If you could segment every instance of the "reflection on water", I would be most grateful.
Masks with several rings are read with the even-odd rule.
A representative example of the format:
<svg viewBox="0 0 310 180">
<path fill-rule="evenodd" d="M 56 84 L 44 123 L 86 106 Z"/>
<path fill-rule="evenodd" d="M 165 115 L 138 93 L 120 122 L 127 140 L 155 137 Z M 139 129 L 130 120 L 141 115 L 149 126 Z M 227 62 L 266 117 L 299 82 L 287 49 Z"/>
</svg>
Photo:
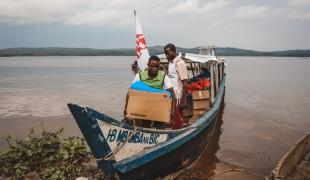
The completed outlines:
<svg viewBox="0 0 310 180">
<path fill-rule="evenodd" d="M 247 168 L 262 174 L 268 173 L 276 164 L 276 163 L 295 142 L 309 132 L 310 126 L 310 113 L 309 109 L 310 105 L 310 73 L 310 58 L 283 58 L 261 57 L 231 57 L 230 63 L 227 69 L 226 94 L 226 107 L 223 116 L 223 133 L 221 137 L 220 144 L 221 148 L 217 154 L 218 158 L 226 162 Z"/>
<path fill-rule="evenodd" d="M 227 57 L 230 61 L 227 70 L 225 105 L 225 111 L 222 116 L 222 133 L 218 132 L 220 149 L 214 148 L 213 156 L 206 152 L 197 162 L 197 166 L 193 166 L 192 176 L 199 177 L 208 177 L 218 169 L 218 161 L 236 165 L 242 168 L 246 168 L 261 174 L 266 174 L 273 168 L 280 157 L 301 137 L 308 133 L 310 128 L 310 70 L 310 58 L 290 58 L 254 57 Z M 32 126 L 42 127 L 53 130 L 65 126 L 65 135 L 80 135 L 80 132 L 65 104 L 71 102 L 86 105 L 117 119 L 121 119 L 127 90 L 134 76 L 130 68 L 134 57 L 13 57 L 5 58 L 1 57 L 0 62 L 0 147 L 4 148 L 5 144 L 4 138 L 8 133 L 14 136 L 24 136 Z M 210 171 L 205 169 L 213 169 L 215 163 L 216 169 Z"/>
<path fill-rule="evenodd" d="M 70 114 L 66 106 L 67 102 L 73 102 L 90 106 L 109 114 L 113 117 L 120 118 L 121 113 L 124 99 L 128 86 L 133 75 L 129 68 L 133 57 L 41 57 L 14 57 L 10 58 L 0 58 L 0 118 L 15 116 L 24 116 L 29 115 L 43 117 L 59 116 L 67 114 Z"/>
<path fill-rule="evenodd" d="M 213 134 L 211 139 L 207 145 L 205 150 L 197 160 L 191 165 L 190 169 L 186 170 L 176 178 L 181 179 L 207 179 L 211 177 L 215 174 L 214 170 L 216 169 L 216 165 L 219 161 L 219 160 L 216 156 L 216 154 L 220 148 L 219 141 L 220 143 L 220 137 L 222 133 L 222 131 L 221 127 L 223 123 L 222 115 L 223 115 L 225 107 L 225 96 L 224 94 L 222 103 L 219 112 L 218 116 L 216 120 L 213 125 L 213 127 L 209 129 L 209 131 L 213 131 Z"/>
</svg>

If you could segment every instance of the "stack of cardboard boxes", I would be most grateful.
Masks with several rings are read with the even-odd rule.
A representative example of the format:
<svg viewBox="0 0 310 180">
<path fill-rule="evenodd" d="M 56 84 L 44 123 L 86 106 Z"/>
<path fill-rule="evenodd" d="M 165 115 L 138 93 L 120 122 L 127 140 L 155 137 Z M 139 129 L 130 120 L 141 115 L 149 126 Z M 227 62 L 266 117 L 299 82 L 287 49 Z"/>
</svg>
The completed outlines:
<svg viewBox="0 0 310 180">
<path fill-rule="evenodd" d="M 192 93 L 193 105 L 193 116 L 195 117 L 200 116 L 206 113 L 210 108 L 210 95 L 209 90 L 199 90 L 201 91 L 196 91 Z"/>
</svg>

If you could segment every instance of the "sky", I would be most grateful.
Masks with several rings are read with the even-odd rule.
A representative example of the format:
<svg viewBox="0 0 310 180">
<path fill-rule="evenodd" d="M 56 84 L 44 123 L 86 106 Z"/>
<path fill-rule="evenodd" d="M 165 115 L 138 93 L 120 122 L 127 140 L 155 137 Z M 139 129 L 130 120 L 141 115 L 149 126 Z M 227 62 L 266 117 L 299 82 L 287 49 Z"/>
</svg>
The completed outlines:
<svg viewBox="0 0 310 180">
<path fill-rule="evenodd" d="M 108 49 L 119 48 L 135 48 L 135 22 L 133 10 L 136 9 L 148 46 L 164 45 L 170 42 L 182 47 L 188 48 L 202 46 L 233 47 L 254 50 L 267 51 L 297 49 L 310 49 L 310 0 L 152 0 L 31 0 L 0 0 L 0 48 L 23 47 L 70 47 Z"/>
</svg>

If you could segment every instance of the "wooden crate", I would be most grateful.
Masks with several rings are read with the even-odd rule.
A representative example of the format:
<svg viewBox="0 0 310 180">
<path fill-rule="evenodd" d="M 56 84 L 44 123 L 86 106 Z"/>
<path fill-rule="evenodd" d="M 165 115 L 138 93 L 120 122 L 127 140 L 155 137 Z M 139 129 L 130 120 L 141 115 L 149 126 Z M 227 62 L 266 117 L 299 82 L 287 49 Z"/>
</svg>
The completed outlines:
<svg viewBox="0 0 310 180">
<path fill-rule="evenodd" d="M 192 93 L 192 99 L 194 100 L 209 99 L 210 97 L 210 95 L 209 90 L 202 90 L 200 91 L 196 91 Z"/>
<path fill-rule="evenodd" d="M 201 100 L 193 100 L 193 110 L 199 110 L 203 109 L 201 110 L 206 110 L 210 109 L 210 100 L 208 99 L 205 99 Z"/>
<path fill-rule="evenodd" d="M 198 115 L 199 116 L 204 114 L 209 110 L 207 109 L 194 109 L 193 112 L 193 116 Z"/>
</svg>

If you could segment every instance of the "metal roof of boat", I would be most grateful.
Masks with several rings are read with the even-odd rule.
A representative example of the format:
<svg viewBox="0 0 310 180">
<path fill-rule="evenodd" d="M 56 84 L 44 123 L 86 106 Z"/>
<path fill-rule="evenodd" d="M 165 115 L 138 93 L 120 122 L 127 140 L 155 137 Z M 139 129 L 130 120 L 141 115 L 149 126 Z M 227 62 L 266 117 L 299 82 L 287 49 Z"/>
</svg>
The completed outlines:
<svg viewBox="0 0 310 180">
<path fill-rule="evenodd" d="M 209 61 L 215 61 L 219 62 L 222 61 L 215 56 L 210 55 L 206 55 L 190 53 L 181 53 L 181 52 L 177 55 L 180 57 L 185 59 L 189 61 L 201 63 L 205 63 Z M 161 59 L 166 59 L 166 58 L 165 54 L 159 54 L 161 55 L 156 55 Z"/>
</svg>

